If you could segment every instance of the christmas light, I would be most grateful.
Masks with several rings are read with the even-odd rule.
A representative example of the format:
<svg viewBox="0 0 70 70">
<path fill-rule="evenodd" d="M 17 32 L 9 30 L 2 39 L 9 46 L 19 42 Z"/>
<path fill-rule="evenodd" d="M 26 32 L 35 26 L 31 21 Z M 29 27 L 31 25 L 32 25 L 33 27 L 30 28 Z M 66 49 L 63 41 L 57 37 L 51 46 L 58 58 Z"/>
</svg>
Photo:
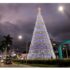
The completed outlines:
<svg viewBox="0 0 70 70">
<path fill-rule="evenodd" d="M 27 59 L 51 59 L 51 58 L 55 59 L 56 58 L 53 50 L 52 45 L 50 40 L 49 35 L 46 29 L 46 27 L 44 23 L 43 19 L 41 15 L 41 10 L 39 7 L 39 9 L 36 22 L 33 34 L 32 40 L 30 45 L 29 52 L 27 56 Z"/>
</svg>

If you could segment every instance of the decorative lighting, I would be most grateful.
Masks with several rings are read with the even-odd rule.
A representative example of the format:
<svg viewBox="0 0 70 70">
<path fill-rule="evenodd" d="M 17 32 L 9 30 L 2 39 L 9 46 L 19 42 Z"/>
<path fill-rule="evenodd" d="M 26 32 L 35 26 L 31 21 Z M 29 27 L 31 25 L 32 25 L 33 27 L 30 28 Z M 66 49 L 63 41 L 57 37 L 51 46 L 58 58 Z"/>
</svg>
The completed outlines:
<svg viewBox="0 0 70 70">
<path fill-rule="evenodd" d="M 57 44 L 53 43 L 53 47 L 54 46 Z"/>
<path fill-rule="evenodd" d="M 51 58 L 55 59 L 56 57 L 51 43 L 50 38 L 45 25 L 44 22 L 43 18 L 41 14 L 41 8 L 38 8 L 38 13 L 36 22 L 33 34 L 32 40 L 30 45 L 29 52 L 27 56 L 27 59 L 31 59 L 29 60 L 33 59 L 31 60 L 36 59 L 51 59 Z"/>
</svg>

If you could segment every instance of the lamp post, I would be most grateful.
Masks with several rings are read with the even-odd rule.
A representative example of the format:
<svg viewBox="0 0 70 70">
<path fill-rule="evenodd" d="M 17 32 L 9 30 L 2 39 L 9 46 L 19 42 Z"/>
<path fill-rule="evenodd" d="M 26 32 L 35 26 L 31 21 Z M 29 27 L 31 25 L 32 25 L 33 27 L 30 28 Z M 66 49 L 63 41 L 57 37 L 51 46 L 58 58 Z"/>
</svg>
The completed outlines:
<svg viewBox="0 0 70 70">
<path fill-rule="evenodd" d="M 27 51 L 28 47 L 27 49 L 28 45 L 28 41 L 26 41 L 26 55 L 27 55 Z M 27 63 L 27 56 L 26 57 L 26 65 Z"/>
<path fill-rule="evenodd" d="M 68 57 L 68 52 L 67 47 L 69 46 L 64 46 L 66 54 L 67 59 Z"/>
<path fill-rule="evenodd" d="M 65 45 L 66 55 L 68 59 L 68 49 L 67 51 L 68 44 L 66 47 Z"/>
<path fill-rule="evenodd" d="M 66 53 L 68 59 L 68 55 L 67 46 L 66 48 Z"/>
<path fill-rule="evenodd" d="M 59 6 L 58 9 L 59 12 L 66 14 L 67 17 L 70 18 L 70 14 L 65 10 L 63 6 Z M 68 59 L 68 54 L 67 47 L 65 45 L 66 55 Z"/>
</svg>

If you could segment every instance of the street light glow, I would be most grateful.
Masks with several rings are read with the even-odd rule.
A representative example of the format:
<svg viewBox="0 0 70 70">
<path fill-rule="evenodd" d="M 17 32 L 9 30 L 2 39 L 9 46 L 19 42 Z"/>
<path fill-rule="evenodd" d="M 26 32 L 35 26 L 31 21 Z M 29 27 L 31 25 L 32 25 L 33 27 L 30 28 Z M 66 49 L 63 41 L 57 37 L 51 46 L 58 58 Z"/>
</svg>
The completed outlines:
<svg viewBox="0 0 70 70">
<path fill-rule="evenodd" d="M 22 39 L 22 35 L 19 35 L 18 38 L 20 41 Z"/>
<path fill-rule="evenodd" d="M 59 6 L 58 9 L 58 11 L 63 12 L 64 9 L 63 6 Z"/>
</svg>

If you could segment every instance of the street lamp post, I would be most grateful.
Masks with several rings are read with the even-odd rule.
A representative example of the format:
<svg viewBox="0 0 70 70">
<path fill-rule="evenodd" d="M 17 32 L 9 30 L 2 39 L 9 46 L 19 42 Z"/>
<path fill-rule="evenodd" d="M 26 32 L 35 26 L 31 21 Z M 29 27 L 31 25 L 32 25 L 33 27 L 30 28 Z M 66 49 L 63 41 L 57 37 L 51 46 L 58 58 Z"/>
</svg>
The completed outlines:
<svg viewBox="0 0 70 70">
<path fill-rule="evenodd" d="M 65 49 L 66 56 L 68 59 L 68 53 L 67 46 L 66 46 L 62 49 Z"/>
<path fill-rule="evenodd" d="M 58 9 L 59 12 L 64 13 L 68 16 L 70 17 L 68 13 L 64 8 L 63 6 L 59 6 Z M 68 54 L 67 47 L 65 47 L 66 49 L 65 48 L 66 51 L 66 55 L 68 59 Z"/>
<path fill-rule="evenodd" d="M 66 48 L 66 55 L 68 59 L 68 55 L 67 46 Z"/>
<path fill-rule="evenodd" d="M 26 43 L 26 55 L 27 53 L 28 41 Z M 26 65 L 27 63 L 27 56 L 26 58 Z"/>
</svg>

